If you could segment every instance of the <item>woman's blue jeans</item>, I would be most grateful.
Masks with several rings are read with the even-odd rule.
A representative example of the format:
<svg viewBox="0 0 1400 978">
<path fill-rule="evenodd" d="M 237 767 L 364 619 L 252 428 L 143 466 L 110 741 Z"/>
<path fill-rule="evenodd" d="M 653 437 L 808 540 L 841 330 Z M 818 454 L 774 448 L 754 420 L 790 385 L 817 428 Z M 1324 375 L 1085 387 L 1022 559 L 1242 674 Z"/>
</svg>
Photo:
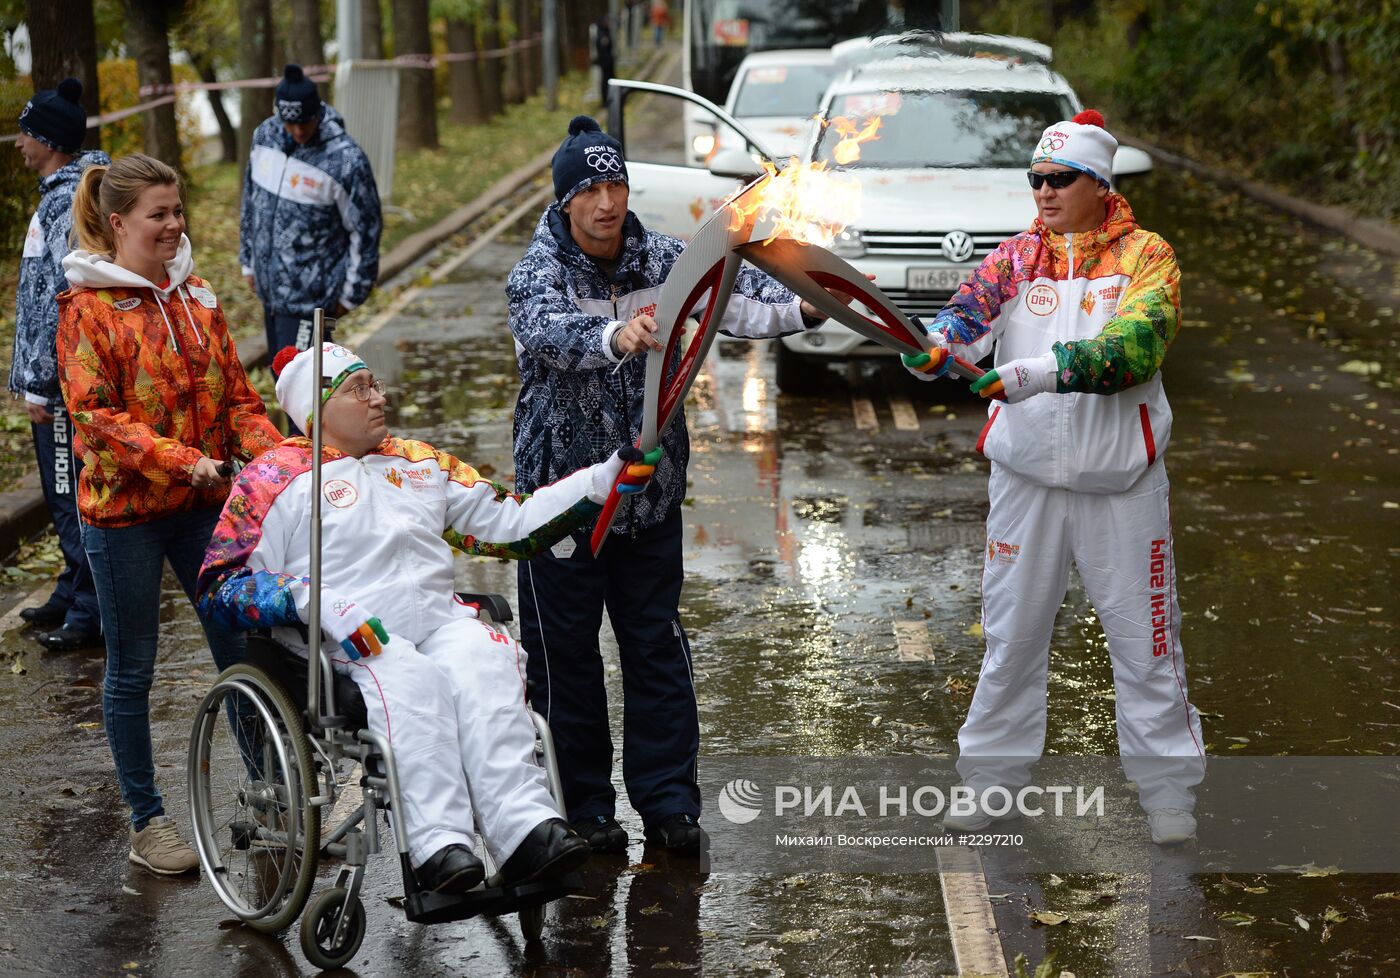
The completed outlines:
<svg viewBox="0 0 1400 978">
<path fill-rule="evenodd" d="M 154 817 L 164 813 L 162 798 L 155 784 L 149 703 L 157 650 L 163 569 L 167 559 L 185 593 L 193 603 L 197 577 L 220 510 L 213 508 L 176 513 L 128 527 L 106 528 L 83 524 L 83 543 L 92 568 L 103 625 L 107 656 L 103 690 L 104 721 L 123 797 L 130 808 L 132 827 L 139 832 Z M 244 635 L 204 621 L 203 626 L 216 665 L 221 670 L 243 659 L 245 643 Z"/>
</svg>

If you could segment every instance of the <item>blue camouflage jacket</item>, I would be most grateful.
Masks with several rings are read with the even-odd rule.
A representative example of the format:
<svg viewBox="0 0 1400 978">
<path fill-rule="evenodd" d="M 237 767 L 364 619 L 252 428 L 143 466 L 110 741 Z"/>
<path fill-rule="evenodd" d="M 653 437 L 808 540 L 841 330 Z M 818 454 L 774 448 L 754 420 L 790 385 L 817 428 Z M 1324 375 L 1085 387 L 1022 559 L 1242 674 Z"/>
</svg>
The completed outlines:
<svg viewBox="0 0 1400 978">
<path fill-rule="evenodd" d="M 327 104 L 316 134 L 306 145 L 297 145 L 276 115 L 263 121 L 255 131 L 243 189 L 239 257 L 244 275 L 254 275 L 256 291 L 264 305 L 275 313 L 309 316 L 317 306 L 332 312 L 338 302 L 348 310 L 363 303 L 377 280 L 382 219 L 376 184 L 366 155 L 345 131 L 340 115 Z"/>
<path fill-rule="evenodd" d="M 624 444 L 634 443 L 641 432 L 646 366 L 645 357 L 631 357 L 619 367 L 609 345 L 614 331 L 639 314 L 654 314 L 660 289 L 685 245 L 680 239 L 645 230 L 631 211 L 624 220 L 624 247 L 611 277 L 572 240 L 565 216 L 555 203 L 542 216 L 527 252 L 510 274 L 507 286 L 510 326 L 514 336 L 522 385 L 514 417 L 514 455 L 517 491 L 530 492 L 587 465 L 603 461 Z M 720 330 L 736 337 L 769 338 L 806 329 L 795 294 L 765 274 L 747 266 L 740 272 Z M 664 456 L 645 492 L 624 498 L 613 526 L 614 532 L 632 532 L 654 526 L 678 510 L 685 496 L 689 441 L 683 408 L 662 437 Z"/>
<path fill-rule="evenodd" d="M 28 227 L 22 253 L 16 297 L 16 316 L 13 356 L 8 385 L 11 392 L 32 401 L 52 401 L 61 397 L 56 362 L 56 337 L 59 313 L 56 297 L 69 287 L 62 268 L 62 260 L 71 250 L 69 239 L 72 223 L 72 202 L 82 171 L 92 164 L 110 164 L 110 158 L 103 151 L 91 151 L 79 154 L 73 161 L 39 181 L 40 201 Z"/>
</svg>

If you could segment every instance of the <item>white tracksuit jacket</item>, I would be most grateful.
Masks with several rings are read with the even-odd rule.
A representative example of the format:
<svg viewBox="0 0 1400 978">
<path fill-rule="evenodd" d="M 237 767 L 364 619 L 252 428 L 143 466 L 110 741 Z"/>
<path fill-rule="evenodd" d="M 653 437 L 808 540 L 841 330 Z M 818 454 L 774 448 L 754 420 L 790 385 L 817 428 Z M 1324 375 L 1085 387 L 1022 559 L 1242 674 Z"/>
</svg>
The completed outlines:
<svg viewBox="0 0 1400 978">
<path fill-rule="evenodd" d="M 1179 325 L 1179 271 L 1172 249 L 1159 237 L 1138 227 L 1124 198 L 1111 193 L 1107 220 L 1093 231 L 1063 236 L 1037 223 L 990 254 L 933 322 L 959 354 L 974 362 L 995 349 L 994 363 L 1054 354 L 1057 389 L 1014 404 L 993 402 L 976 448 L 992 461 L 983 584 L 983 624 L 987 650 L 969 715 L 959 734 L 960 772 L 973 788 L 1024 781 L 1030 762 L 1041 755 L 1045 739 L 1048 651 L 1055 615 L 1066 593 L 1070 563 L 1074 561 L 1107 634 L 1114 673 L 1120 754 L 1145 808 L 1193 808 L 1191 788 L 1203 774 L 1203 745 L 1199 717 L 1187 697 L 1166 474 L 1162 459 L 1171 433 L 1171 414 L 1158 370 Z"/>
<path fill-rule="evenodd" d="M 360 459 L 325 448 L 322 473 L 323 601 L 346 596 L 380 619 L 391 637 L 380 655 L 352 660 L 336 645 L 327 649 L 337 667 L 353 677 L 364 695 L 371 729 L 390 740 L 399 772 L 413 865 L 451 843 L 472 844 L 473 805 L 493 858 L 502 863 L 536 824 L 559 814 L 533 756 L 534 730 L 523 704 L 524 651 L 511 639 L 486 627 L 454 597 L 453 548 L 484 556 L 526 558 L 595 518 L 622 465 L 615 456 L 523 497 L 481 477 L 472 467 L 422 442 L 391 438 Z M 272 627 L 293 647 L 304 645 L 292 627 L 303 621 L 309 600 L 311 452 L 307 438 L 289 438 L 241 471 L 223 511 L 199 577 L 197 601 L 201 613 L 237 628 Z"/>
</svg>

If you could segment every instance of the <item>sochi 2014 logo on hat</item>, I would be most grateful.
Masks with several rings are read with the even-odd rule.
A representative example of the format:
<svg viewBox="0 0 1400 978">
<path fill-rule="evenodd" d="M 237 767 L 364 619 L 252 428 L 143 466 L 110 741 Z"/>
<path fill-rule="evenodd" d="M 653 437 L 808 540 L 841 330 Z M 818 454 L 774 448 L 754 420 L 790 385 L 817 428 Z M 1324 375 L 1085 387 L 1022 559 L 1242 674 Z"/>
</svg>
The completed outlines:
<svg viewBox="0 0 1400 978">
<path fill-rule="evenodd" d="M 613 147 L 605 144 L 586 147 L 586 164 L 598 172 L 604 174 L 621 172 L 622 162 L 619 152 Z"/>
</svg>

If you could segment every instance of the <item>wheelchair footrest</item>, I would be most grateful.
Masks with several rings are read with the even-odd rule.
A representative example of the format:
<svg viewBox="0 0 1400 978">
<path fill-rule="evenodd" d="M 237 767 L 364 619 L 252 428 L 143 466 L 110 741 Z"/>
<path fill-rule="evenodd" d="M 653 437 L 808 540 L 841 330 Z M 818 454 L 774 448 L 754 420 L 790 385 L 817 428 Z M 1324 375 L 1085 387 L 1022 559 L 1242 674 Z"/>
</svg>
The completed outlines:
<svg viewBox="0 0 1400 978">
<path fill-rule="evenodd" d="M 418 892 L 406 898 L 404 908 L 408 920 L 415 923 L 432 924 L 461 920 L 480 915 L 499 916 L 542 904 L 579 892 L 581 887 L 576 874 L 567 874 L 556 879 L 526 883 L 521 885 L 489 888 L 480 886 L 464 894 L 452 895 L 429 892 Z"/>
</svg>

